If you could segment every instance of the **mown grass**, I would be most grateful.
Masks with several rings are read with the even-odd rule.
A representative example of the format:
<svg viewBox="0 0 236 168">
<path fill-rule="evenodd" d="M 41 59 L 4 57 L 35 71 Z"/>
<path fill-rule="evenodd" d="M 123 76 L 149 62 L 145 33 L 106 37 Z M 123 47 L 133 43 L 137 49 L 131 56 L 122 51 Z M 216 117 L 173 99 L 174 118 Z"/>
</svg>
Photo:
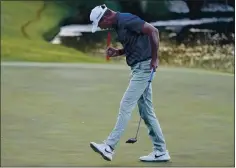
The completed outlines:
<svg viewBox="0 0 236 168">
<path fill-rule="evenodd" d="M 36 21 L 32 23 L 25 29 L 27 34 L 29 35 L 29 39 L 23 36 L 21 31 L 21 27 L 30 20 L 36 19 L 35 18 L 38 10 L 42 7 L 43 3 L 42 1 L 1 1 L 1 18 L 2 22 L 1 27 L 1 61 L 22 61 L 57 62 L 104 62 L 104 59 L 92 57 L 84 53 L 77 50 L 60 45 L 53 45 L 43 39 L 43 34 L 53 27 L 58 24 L 61 19 L 67 16 L 67 9 L 55 4 L 51 2 L 47 2 L 45 10 L 42 13 L 40 20 Z"/>
<path fill-rule="evenodd" d="M 193 166 L 198 167 L 205 166 L 212 167 L 219 166 L 224 167 L 234 165 L 234 79 L 232 75 L 176 68 L 160 68 L 153 82 L 153 99 L 155 111 L 162 127 L 172 159 L 170 163 L 140 163 L 138 158 L 152 151 L 152 147 L 146 127 L 142 121 L 138 142 L 132 145 L 124 143 L 127 139 L 133 137 L 137 128 L 139 115 L 136 108 L 133 112 L 132 118 L 115 151 L 114 157 L 112 162 L 105 161 L 97 154 L 92 151 L 89 146 L 89 141 L 101 142 L 108 136 L 115 124 L 121 98 L 128 84 L 129 71 L 124 69 L 108 69 L 90 68 L 90 64 L 82 67 L 75 68 L 67 67 L 8 67 L 2 66 L 1 71 L 1 151 L 1 166 L 102 166 L 142 166 L 146 167 L 153 166 Z M 113 66 L 100 65 L 100 67 L 108 68 Z"/>
</svg>

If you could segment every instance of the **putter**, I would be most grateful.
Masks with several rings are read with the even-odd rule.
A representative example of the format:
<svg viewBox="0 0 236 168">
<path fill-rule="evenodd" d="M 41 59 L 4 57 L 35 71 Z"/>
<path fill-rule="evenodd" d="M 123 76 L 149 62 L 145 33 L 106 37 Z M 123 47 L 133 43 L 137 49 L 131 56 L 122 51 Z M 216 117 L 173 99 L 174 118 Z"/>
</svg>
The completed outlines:
<svg viewBox="0 0 236 168">
<path fill-rule="evenodd" d="M 139 122 L 138 127 L 135 138 L 131 138 L 126 141 L 126 143 L 132 143 L 132 144 L 138 141 L 137 140 L 138 135 L 141 122 L 142 119 L 141 116 Z M 148 85 L 147 89 L 149 89 L 150 84 L 152 81 L 154 74 L 155 70 L 153 69 L 152 69 L 149 81 L 148 80 Z"/>
</svg>

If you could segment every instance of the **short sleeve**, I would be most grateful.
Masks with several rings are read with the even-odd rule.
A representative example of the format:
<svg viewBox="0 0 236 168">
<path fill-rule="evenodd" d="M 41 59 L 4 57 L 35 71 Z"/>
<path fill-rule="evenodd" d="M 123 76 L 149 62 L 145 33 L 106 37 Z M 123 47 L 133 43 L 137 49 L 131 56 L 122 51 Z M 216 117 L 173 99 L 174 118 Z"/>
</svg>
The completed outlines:
<svg viewBox="0 0 236 168">
<path fill-rule="evenodd" d="M 135 15 L 130 14 L 128 15 L 127 15 L 123 22 L 124 26 L 124 28 L 129 29 L 131 31 L 133 31 L 137 33 L 141 33 L 142 32 L 142 28 L 145 22 L 145 21 L 140 18 L 139 17 Z"/>
</svg>

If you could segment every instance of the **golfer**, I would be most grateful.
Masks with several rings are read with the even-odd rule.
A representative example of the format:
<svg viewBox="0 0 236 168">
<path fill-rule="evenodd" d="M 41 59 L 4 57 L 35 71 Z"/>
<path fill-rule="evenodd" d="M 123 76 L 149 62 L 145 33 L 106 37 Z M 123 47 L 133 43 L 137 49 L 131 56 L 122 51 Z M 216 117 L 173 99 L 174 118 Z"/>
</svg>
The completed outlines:
<svg viewBox="0 0 236 168">
<path fill-rule="evenodd" d="M 140 157 L 140 161 L 147 161 L 151 162 L 156 161 L 169 161 L 170 157 L 166 147 L 165 140 L 161 128 L 154 111 L 152 101 L 152 89 L 151 84 L 149 89 L 146 89 L 152 68 L 155 71 L 158 66 L 159 33 L 157 29 L 137 16 L 129 13 L 122 13 L 113 11 L 104 5 L 94 7 L 90 14 L 90 19 L 92 22 L 92 33 L 99 29 L 114 29 L 117 33 L 119 42 L 123 45 L 123 49 L 117 49 L 110 47 L 106 51 L 109 57 L 114 57 L 124 55 L 126 56 L 126 61 L 132 72 L 130 82 L 126 90 L 120 103 L 119 113 L 115 127 L 105 141 L 101 144 L 93 142 L 90 143 L 91 148 L 96 152 L 102 155 L 105 160 L 111 161 L 115 148 L 119 141 L 130 119 L 132 112 L 138 103 L 139 112 L 141 117 L 144 121 L 149 131 L 149 135 L 153 144 L 153 150 L 149 155 Z"/>
</svg>

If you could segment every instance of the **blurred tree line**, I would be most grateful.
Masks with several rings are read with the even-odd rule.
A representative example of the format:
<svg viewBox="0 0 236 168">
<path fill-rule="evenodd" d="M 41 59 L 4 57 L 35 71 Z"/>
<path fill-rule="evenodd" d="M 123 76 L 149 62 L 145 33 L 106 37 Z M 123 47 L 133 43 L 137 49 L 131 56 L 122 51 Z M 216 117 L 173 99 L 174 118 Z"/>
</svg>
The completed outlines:
<svg viewBox="0 0 236 168">
<path fill-rule="evenodd" d="M 213 17 L 233 17 L 234 12 L 230 11 L 226 12 L 215 11 L 217 12 L 201 11 L 202 7 L 210 3 L 216 3 L 225 5 L 229 5 L 235 9 L 235 0 L 181 0 L 185 2 L 189 11 L 187 12 L 178 12 L 172 11 L 168 8 L 172 2 L 177 0 L 116 0 L 57 0 L 47 1 L 45 0 L 45 3 L 55 3 L 60 6 L 68 9 L 69 14 L 57 25 L 56 24 L 56 29 L 54 28 L 45 34 L 45 39 L 50 40 L 58 33 L 58 28 L 66 25 L 77 24 L 90 24 L 89 16 L 91 11 L 94 7 L 98 5 L 105 4 L 113 10 L 123 12 L 129 12 L 139 16 L 143 19 L 148 22 L 152 22 L 160 20 L 169 20 L 186 18 L 193 19 L 197 19 Z M 80 50 L 86 50 L 97 46 L 97 43 L 101 42 L 104 43 L 106 32 L 98 32 L 93 34 L 91 39 L 91 33 L 83 33 L 83 35 L 79 41 L 75 38 L 67 37 L 69 38 L 63 37 L 63 44 L 74 47 Z M 210 24 L 198 26 L 196 27 L 200 28 L 217 29 L 217 31 L 227 33 L 225 34 L 234 32 L 234 20 L 233 22 L 220 24 Z M 187 27 L 181 28 L 181 32 L 177 35 L 176 40 L 181 43 L 184 41 L 191 26 L 185 26 Z M 115 38 L 112 39 L 115 40 Z"/>
<path fill-rule="evenodd" d="M 160 20 L 165 20 L 176 19 L 180 18 L 187 17 L 191 19 L 195 19 L 205 17 L 227 17 L 232 16 L 232 12 L 202 12 L 201 9 L 204 5 L 211 3 L 215 3 L 228 5 L 235 8 L 235 0 L 183 0 L 187 5 L 189 9 L 189 13 L 180 13 L 172 12 L 167 8 L 171 2 L 170 0 L 63 0 L 65 1 L 57 0 L 53 0 L 54 2 L 59 4 L 63 6 L 66 6 L 70 8 L 71 16 L 61 22 L 61 25 L 78 24 L 86 24 L 90 23 L 89 16 L 91 9 L 98 5 L 105 4 L 113 10 L 123 12 L 129 12 L 139 16 L 145 20 L 149 22 Z"/>
<path fill-rule="evenodd" d="M 201 67 L 206 68 L 219 69 L 224 71 L 233 72 L 234 68 L 233 45 L 231 45 L 232 41 L 234 44 L 234 11 L 221 12 L 219 11 L 212 12 L 208 11 L 202 11 L 202 7 L 210 3 L 214 3 L 231 6 L 235 10 L 235 0 L 182 0 L 186 5 L 188 11 L 171 11 L 169 7 L 175 2 L 180 0 L 100 0 L 55 0 L 47 1 L 45 0 L 45 3 L 54 3 L 68 10 L 68 15 L 63 19 L 52 29 L 45 33 L 45 39 L 50 41 L 59 32 L 59 28 L 66 25 L 77 24 L 90 24 L 89 16 L 92 9 L 98 5 L 105 4 L 113 10 L 123 12 L 129 12 L 139 16 L 146 21 L 150 22 L 188 18 L 190 19 L 213 18 L 218 18 L 222 17 L 233 18 L 233 22 L 226 22 L 197 25 L 198 26 L 180 26 L 179 31 L 174 39 L 168 37 L 173 32 L 169 32 L 163 27 L 157 27 L 160 31 L 161 41 L 160 53 L 161 57 L 160 60 L 162 64 L 171 64 L 180 66 L 185 65 L 192 67 Z M 82 32 L 82 36 L 78 38 L 79 37 L 61 37 L 61 41 L 63 45 L 94 54 L 94 56 L 99 56 L 100 53 L 103 58 L 105 52 L 107 31 L 100 31 L 93 34 L 88 32 L 89 33 Z M 192 33 L 189 31 L 192 27 L 202 29 L 218 30 L 217 32 L 209 33 Z M 112 45 L 115 47 L 120 46 L 116 39 L 116 33 L 112 31 Z M 231 36 L 222 40 L 221 35 Z M 181 9 L 184 5 L 180 6 Z"/>
</svg>

